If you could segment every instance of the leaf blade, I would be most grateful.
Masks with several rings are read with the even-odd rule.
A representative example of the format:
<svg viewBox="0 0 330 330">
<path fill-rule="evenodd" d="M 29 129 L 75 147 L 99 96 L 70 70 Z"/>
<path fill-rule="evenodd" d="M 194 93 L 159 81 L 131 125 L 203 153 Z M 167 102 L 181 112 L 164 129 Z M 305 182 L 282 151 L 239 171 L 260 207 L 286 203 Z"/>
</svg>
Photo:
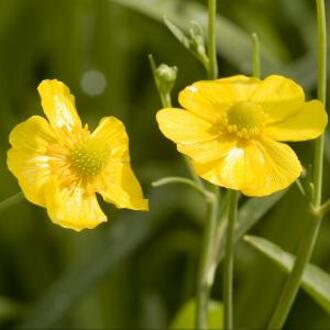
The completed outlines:
<svg viewBox="0 0 330 330">
<path fill-rule="evenodd" d="M 318 267 L 312 264 L 308 264 L 304 272 L 301 285 L 306 292 L 321 306 L 330 314 L 330 275 Z M 245 236 L 245 241 L 276 263 L 280 268 L 288 273 L 292 270 L 294 263 L 295 257 L 289 253 L 285 251 L 275 244 L 263 238 L 254 236 Z"/>
</svg>

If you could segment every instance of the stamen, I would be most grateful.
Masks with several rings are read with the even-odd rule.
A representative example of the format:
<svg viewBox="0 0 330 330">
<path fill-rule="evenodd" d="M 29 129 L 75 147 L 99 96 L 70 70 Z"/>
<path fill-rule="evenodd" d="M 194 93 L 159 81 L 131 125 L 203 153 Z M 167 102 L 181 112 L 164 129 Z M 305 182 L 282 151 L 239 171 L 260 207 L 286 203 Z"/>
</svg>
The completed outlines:
<svg viewBox="0 0 330 330">
<path fill-rule="evenodd" d="M 224 115 L 222 122 L 222 128 L 226 130 L 229 134 L 234 134 L 241 138 L 246 139 L 256 136 L 260 134 L 264 125 L 266 116 L 260 105 L 250 102 L 242 102 L 235 105 L 228 109 Z"/>
<path fill-rule="evenodd" d="M 73 148 L 71 152 L 68 157 L 70 162 L 73 169 L 82 179 L 92 177 L 100 173 L 106 160 L 108 156 L 108 152 L 105 146 L 101 146 L 91 140 L 89 140 Z"/>
</svg>

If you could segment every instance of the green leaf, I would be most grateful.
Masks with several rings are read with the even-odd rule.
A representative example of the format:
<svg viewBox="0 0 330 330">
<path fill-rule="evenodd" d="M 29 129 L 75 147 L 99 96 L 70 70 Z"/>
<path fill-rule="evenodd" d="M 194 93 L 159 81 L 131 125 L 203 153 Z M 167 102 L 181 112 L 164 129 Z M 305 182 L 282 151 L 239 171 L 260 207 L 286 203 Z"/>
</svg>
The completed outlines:
<svg viewBox="0 0 330 330">
<path fill-rule="evenodd" d="M 176 38 L 183 46 L 189 50 L 191 50 L 190 44 L 190 40 L 189 39 L 183 31 L 173 23 L 166 17 L 164 17 L 164 22 L 168 28 Z M 194 55 L 196 55 L 195 53 Z"/>
<path fill-rule="evenodd" d="M 302 286 L 305 291 L 321 306 L 330 314 L 330 275 L 315 265 L 308 264 L 305 269 L 302 280 Z M 288 273 L 292 270 L 295 258 L 296 257 L 286 252 L 274 243 L 262 238 L 254 236 L 247 236 L 243 239 L 272 260 Z"/>
<path fill-rule="evenodd" d="M 188 36 L 178 27 L 172 22 L 168 18 L 164 17 L 164 23 L 180 43 L 187 49 L 198 59 L 207 70 L 208 68 L 209 62 L 205 47 L 205 42 L 204 38 L 202 34 L 202 29 L 198 22 L 192 22 L 190 30 L 190 35 Z"/>
<path fill-rule="evenodd" d="M 207 12 L 205 7 L 197 3 L 189 1 L 173 0 L 153 0 L 152 3 L 148 0 L 111 0 L 111 1 L 127 7 L 135 11 L 161 22 L 164 16 L 168 18 L 179 28 L 183 31 L 188 34 L 190 27 L 190 22 L 194 21 L 200 23 L 203 28 L 207 29 Z M 251 58 L 252 48 L 250 34 L 246 32 L 237 25 L 224 17 L 218 16 L 217 21 L 217 42 L 218 50 L 224 58 L 235 65 L 243 72 L 251 72 Z M 266 48 L 261 48 L 261 56 L 263 71 L 267 73 L 278 71 L 277 68 L 281 67 L 283 64 L 273 53 Z"/>
<path fill-rule="evenodd" d="M 195 299 L 191 299 L 181 307 L 174 319 L 170 327 L 171 330 L 186 330 L 195 329 L 195 319 L 196 301 Z M 208 306 L 208 329 L 215 329 L 219 330 L 223 329 L 223 304 L 219 302 L 214 300 L 210 300 Z"/>
</svg>

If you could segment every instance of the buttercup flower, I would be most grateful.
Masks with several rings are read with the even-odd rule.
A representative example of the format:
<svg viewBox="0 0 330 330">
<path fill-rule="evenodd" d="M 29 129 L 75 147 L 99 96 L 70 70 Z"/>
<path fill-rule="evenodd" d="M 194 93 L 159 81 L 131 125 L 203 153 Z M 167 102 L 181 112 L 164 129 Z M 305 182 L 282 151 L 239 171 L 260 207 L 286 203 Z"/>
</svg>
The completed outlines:
<svg viewBox="0 0 330 330">
<path fill-rule="evenodd" d="M 297 179 L 301 173 L 302 167 L 294 151 L 281 141 L 303 141 L 317 138 L 321 135 L 327 124 L 327 115 L 322 103 L 316 100 L 306 102 L 302 88 L 291 80 L 281 76 L 272 75 L 263 80 L 240 75 L 232 77 L 211 81 L 203 81 L 197 82 L 186 88 L 179 94 L 179 102 L 184 109 L 169 108 L 161 110 L 157 113 L 157 119 L 160 129 L 165 136 L 176 143 L 178 151 L 190 157 L 195 170 L 198 175 L 216 185 L 238 190 L 249 196 L 264 196 L 285 188 Z"/>
<path fill-rule="evenodd" d="M 96 197 L 96 192 L 100 194 L 104 200 L 120 208 L 127 208 L 137 210 L 148 210 L 148 202 L 144 199 L 140 185 L 131 169 L 128 146 L 128 138 L 123 123 L 115 117 L 106 117 L 101 120 L 98 127 L 91 133 L 87 126 L 83 127 L 75 107 L 74 96 L 70 94 L 70 90 L 62 82 L 55 80 L 44 80 L 38 87 L 43 109 L 48 121 L 44 117 L 34 116 L 16 126 L 12 131 L 9 138 L 12 147 L 8 152 L 8 168 L 16 176 L 26 198 L 31 202 L 47 209 L 48 215 L 53 222 L 61 226 L 79 231 L 85 228 L 93 228 L 107 219 L 100 207 Z"/>
</svg>

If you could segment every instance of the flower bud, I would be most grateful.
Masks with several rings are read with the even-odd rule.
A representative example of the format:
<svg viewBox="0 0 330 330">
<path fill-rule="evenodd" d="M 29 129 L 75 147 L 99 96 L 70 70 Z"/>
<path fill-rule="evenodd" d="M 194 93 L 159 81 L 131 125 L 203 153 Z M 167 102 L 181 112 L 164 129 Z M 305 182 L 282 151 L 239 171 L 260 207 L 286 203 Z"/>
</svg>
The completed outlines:
<svg viewBox="0 0 330 330">
<path fill-rule="evenodd" d="M 161 64 L 156 70 L 155 72 L 155 76 L 159 90 L 164 94 L 169 94 L 172 90 L 174 86 L 177 76 L 177 68 L 176 66 L 172 66 L 172 67 L 165 64 Z"/>
</svg>

